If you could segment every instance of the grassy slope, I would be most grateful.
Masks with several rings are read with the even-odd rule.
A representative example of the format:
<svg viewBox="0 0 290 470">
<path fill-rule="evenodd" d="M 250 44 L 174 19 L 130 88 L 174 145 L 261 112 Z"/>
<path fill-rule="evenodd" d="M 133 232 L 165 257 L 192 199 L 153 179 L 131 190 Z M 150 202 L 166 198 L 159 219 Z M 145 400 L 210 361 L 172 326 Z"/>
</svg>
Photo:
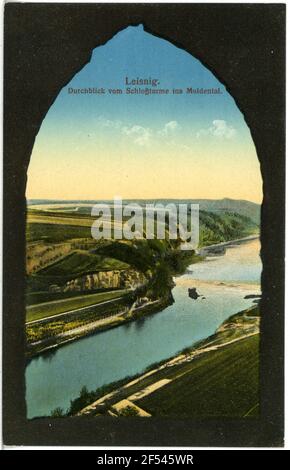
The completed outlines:
<svg viewBox="0 0 290 470">
<path fill-rule="evenodd" d="M 26 238 L 27 242 L 32 242 L 42 240 L 46 242 L 53 243 L 63 242 L 67 240 L 79 238 L 91 238 L 91 227 L 68 225 L 60 225 L 48 223 L 32 223 L 29 218 L 26 230 Z"/>
<path fill-rule="evenodd" d="M 127 269 L 129 265 L 113 258 L 105 258 L 89 252 L 77 250 L 64 258 L 38 271 L 38 275 L 57 276 L 67 276 L 69 272 L 70 277 L 75 276 L 79 276 L 83 274 L 91 272 L 104 271 Z"/>
<path fill-rule="evenodd" d="M 254 416 L 258 409 L 257 405 L 259 401 L 258 381 L 259 373 L 259 334 L 228 346 L 218 351 L 213 351 L 196 360 L 191 364 L 185 366 L 184 374 L 169 384 L 152 394 L 138 401 L 138 405 L 154 415 L 163 416 L 194 417 L 219 417 L 224 416 L 233 417 Z"/>
<path fill-rule="evenodd" d="M 30 222 L 35 223 L 46 223 L 46 222 L 59 225 L 59 224 L 81 226 L 86 226 L 91 227 L 94 218 L 88 216 L 76 214 L 70 214 L 63 212 L 56 212 L 34 211 L 29 211 L 28 215 Z"/>
<path fill-rule="evenodd" d="M 48 293 L 49 286 L 54 284 L 63 285 L 68 281 L 84 275 L 98 272 L 102 272 L 118 270 L 125 270 L 131 268 L 128 264 L 120 260 L 106 256 L 102 256 L 85 251 L 76 250 L 65 257 L 55 262 L 40 270 L 36 273 L 27 277 L 27 292 L 30 294 L 34 292 L 46 291 Z"/>
<path fill-rule="evenodd" d="M 200 236 L 199 245 L 204 246 L 227 241 L 245 237 L 253 233 L 258 233 L 258 226 L 252 220 L 245 216 L 239 214 L 227 212 L 223 213 L 206 212 L 201 210 L 199 214 L 200 218 Z"/>
<path fill-rule="evenodd" d="M 31 321 L 40 319 L 59 314 L 68 311 L 83 307 L 92 305 L 108 300 L 123 296 L 128 291 L 122 290 L 115 291 L 99 293 L 95 294 L 88 294 L 84 296 L 65 299 L 51 302 L 47 302 L 42 304 L 29 306 L 26 310 L 26 321 Z"/>
<path fill-rule="evenodd" d="M 248 217 L 258 224 L 260 223 L 260 206 L 259 204 L 244 200 L 235 200 L 227 198 L 217 200 L 212 200 L 208 199 L 194 200 L 191 202 L 199 204 L 201 210 L 219 213 L 224 212 L 234 212 L 240 215 Z"/>
</svg>

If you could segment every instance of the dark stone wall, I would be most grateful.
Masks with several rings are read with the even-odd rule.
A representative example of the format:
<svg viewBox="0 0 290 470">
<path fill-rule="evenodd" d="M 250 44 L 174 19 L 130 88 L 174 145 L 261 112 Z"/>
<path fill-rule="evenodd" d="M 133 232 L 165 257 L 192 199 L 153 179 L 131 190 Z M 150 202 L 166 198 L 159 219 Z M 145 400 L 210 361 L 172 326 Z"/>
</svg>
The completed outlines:
<svg viewBox="0 0 290 470">
<path fill-rule="evenodd" d="M 283 438 L 283 342 L 284 206 L 284 104 L 285 6 L 281 4 L 166 4 L 32 4 L 10 3 L 5 6 L 4 85 L 4 338 L 4 412 L 3 414 L 5 444 L 14 444 L 185 445 L 280 445 Z M 92 50 L 107 41 L 120 30 L 143 22 L 146 31 L 170 41 L 196 57 L 217 76 L 234 98 L 250 128 L 260 162 L 264 185 L 264 198 L 262 210 L 262 257 L 264 269 L 262 279 L 261 399 L 262 409 L 261 420 L 193 422 L 178 420 L 167 422 L 156 420 L 122 422 L 102 420 L 94 421 L 82 419 L 57 420 L 43 419 L 29 421 L 25 420 L 24 381 L 24 343 L 25 215 L 26 172 L 35 138 L 46 113 L 61 89 L 90 59 Z"/>
</svg>

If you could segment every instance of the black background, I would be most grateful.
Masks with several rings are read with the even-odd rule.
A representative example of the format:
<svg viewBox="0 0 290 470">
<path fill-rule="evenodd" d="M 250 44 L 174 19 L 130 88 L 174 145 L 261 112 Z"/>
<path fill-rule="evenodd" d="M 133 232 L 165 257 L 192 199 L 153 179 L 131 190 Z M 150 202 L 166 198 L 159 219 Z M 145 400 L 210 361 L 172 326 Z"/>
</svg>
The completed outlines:
<svg viewBox="0 0 290 470">
<path fill-rule="evenodd" d="M 284 135 L 285 6 L 281 4 L 61 4 L 24 4 L 10 3 L 5 5 L 4 84 L 4 235 L 3 394 L 4 444 L 47 445 L 215 446 L 281 446 L 283 442 L 284 272 L 284 192 L 285 184 Z M 194 420 L 144 419 L 75 418 L 26 420 L 24 369 L 25 365 L 24 353 L 25 341 L 24 333 L 25 253 L 25 199 L 26 173 L 35 137 L 48 110 L 60 91 L 90 59 L 93 48 L 105 43 L 115 34 L 129 25 L 136 25 L 142 23 L 146 31 L 167 40 L 192 54 L 211 70 L 233 96 L 250 129 L 260 162 L 264 188 L 261 234 L 263 270 L 262 278 L 261 399 L 261 415 L 259 419 Z"/>
</svg>

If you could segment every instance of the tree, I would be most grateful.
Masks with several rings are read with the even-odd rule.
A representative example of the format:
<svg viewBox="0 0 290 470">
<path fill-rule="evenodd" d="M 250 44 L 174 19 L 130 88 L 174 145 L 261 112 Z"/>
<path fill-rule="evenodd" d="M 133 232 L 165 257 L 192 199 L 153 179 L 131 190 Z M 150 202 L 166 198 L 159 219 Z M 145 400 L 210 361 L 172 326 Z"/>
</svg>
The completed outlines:
<svg viewBox="0 0 290 470">
<path fill-rule="evenodd" d="M 51 413 L 51 417 L 56 418 L 64 417 L 65 415 L 63 409 L 59 407 L 55 408 Z"/>
</svg>

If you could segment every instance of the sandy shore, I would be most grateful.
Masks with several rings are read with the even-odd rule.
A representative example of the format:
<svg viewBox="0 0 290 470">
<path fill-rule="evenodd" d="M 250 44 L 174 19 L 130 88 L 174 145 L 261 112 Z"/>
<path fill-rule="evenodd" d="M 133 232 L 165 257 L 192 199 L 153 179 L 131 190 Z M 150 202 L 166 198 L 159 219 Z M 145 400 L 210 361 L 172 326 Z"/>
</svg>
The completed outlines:
<svg viewBox="0 0 290 470">
<path fill-rule="evenodd" d="M 194 287 L 207 287 L 219 289 L 223 289 L 228 288 L 232 289 L 249 290 L 253 291 L 258 294 L 261 292 L 261 286 L 257 283 L 240 283 L 224 281 L 209 281 L 199 280 L 191 278 L 184 278 L 182 276 L 174 278 L 175 286 Z"/>
</svg>

